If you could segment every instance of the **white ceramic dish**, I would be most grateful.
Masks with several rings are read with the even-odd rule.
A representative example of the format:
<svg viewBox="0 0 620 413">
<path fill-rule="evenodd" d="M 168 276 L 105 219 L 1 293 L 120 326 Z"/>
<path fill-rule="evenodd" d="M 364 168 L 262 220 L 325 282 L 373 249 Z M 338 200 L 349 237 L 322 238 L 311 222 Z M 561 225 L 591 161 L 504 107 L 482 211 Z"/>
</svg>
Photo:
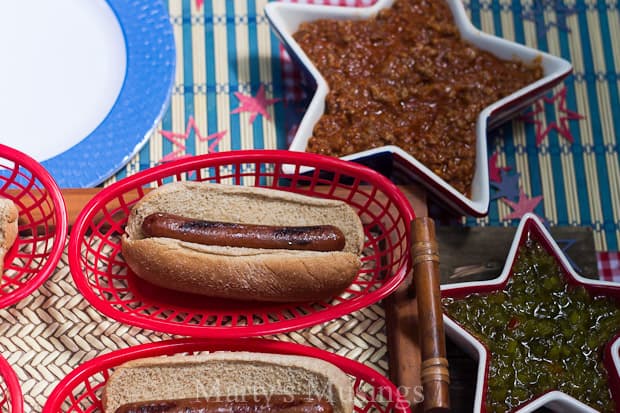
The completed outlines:
<svg viewBox="0 0 620 413">
<path fill-rule="evenodd" d="M 442 200 L 458 212 L 475 216 L 483 216 L 487 215 L 490 196 L 487 149 L 487 128 L 500 123 L 521 111 L 559 82 L 571 72 L 572 66 L 568 61 L 551 55 L 480 31 L 471 24 L 461 0 L 446 0 L 454 16 L 455 22 L 463 39 L 503 59 L 514 59 L 529 62 L 540 56 L 544 77 L 485 108 L 478 117 L 476 129 L 476 150 L 475 173 L 471 189 L 471 197 L 467 197 L 446 182 L 412 156 L 397 146 L 384 146 L 345 156 L 345 160 L 358 160 L 391 154 L 395 167 L 409 178 L 420 181 Z M 391 6 L 395 0 L 378 0 L 374 6 L 364 8 L 314 5 L 278 2 L 269 3 L 264 10 L 273 30 L 283 43 L 292 59 L 302 66 L 316 83 L 316 90 L 289 148 L 294 151 L 305 151 L 314 126 L 324 112 L 325 98 L 329 90 L 327 83 L 292 36 L 301 23 L 321 19 L 354 20 L 366 19 L 373 16 L 380 10 Z"/>
<path fill-rule="evenodd" d="M 173 33 L 167 10 L 162 0 L 54 0 L 0 2 L 0 40 L 0 54 L 4 59 L 0 69 L 0 142 L 27 154 L 43 165 L 52 175 L 60 187 L 87 187 L 97 185 L 121 168 L 143 145 L 167 108 L 173 84 L 176 58 Z"/>
<path fill-rule="evenodd" d="M 575 272 L 561 249 L 538 218 L 532 214 L 526 214 L 522 219 L 518 227 L 501 275 L 492 280 L 446 284 L 441 286 L 442 297 L 460 297 L 475 292 L 488 292 L 502 289 L 511 275 L 513 265 L 519 248 L 529 239 L 536 239 L 556 258 L 568 281 L 578 285 L 582 285 L 591 292 L 598 294 L 603 293 L 620 299 L 620 284 L 606 281 L 599 281 L 583 277 Z M 487 373 L 489 369 L 489 352 L 485 345 L 475 338 L 449 317 L 444 315 L 443 320 L 447 335 L 477 362 L 476 387 L 474 406 L 473 412 L 485 412 L 484 404 L 487 382 Z M 553 411 L 570 413 L 577 412 L 597 412 L 590 407 L 560 391 L 550 391 L 521 406 L 516 411 L 520 413 L 533 412 L 538 408 L 545 407 Z M 620 400 L 620 335 L 617 335 L 607 346 L 605 360 L 606 367 L 610 374 L 610 386 L 615 393 L 616 405 Z"/>
</svg>

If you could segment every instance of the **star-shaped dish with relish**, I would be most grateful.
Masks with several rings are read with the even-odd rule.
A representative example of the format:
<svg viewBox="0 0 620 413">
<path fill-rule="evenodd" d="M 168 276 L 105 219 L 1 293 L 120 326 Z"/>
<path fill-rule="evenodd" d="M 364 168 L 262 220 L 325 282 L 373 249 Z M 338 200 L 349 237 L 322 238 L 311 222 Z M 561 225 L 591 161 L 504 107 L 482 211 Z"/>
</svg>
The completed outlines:
<svg viewBox="0 0 620 413">
<path fill-rule="evenodd" d="M 543 73 L 541 78 L 481 109 L 471 133 L 475 135 L 468 146 L 473 172 L 472 184 L 459 184 L 466 187 L 464 191 L 439 176 L 445 172 L 429 166 L 403 149 L 404 144 L 397 142 L 389 143 L 389 132 L 382 136 L 381 144 L 372 143 L 372 148 L 364 149 L 339 157 L 349 160 L 361 161 L 372 164 L 372 158 L 383 158 L 387 154 L 391 155 L 395 171 L 423 183 L 449 206 L 460 212 L 476 216 L 487 215 L 490 195 L 487 147 L 487 127 L 506 120 L 529 105 L 546 91 L 561 81 L 572 69 L 570 63 L 562 59 L 504 39 L 481 32 L 472 25 L 461 0 L 445 0 L 461 39 L 478 49 L 485 51 L 503 60 L 515 60 L 528 64 L 539 60 Z M 326 98 L 330 89 L 325 79 L 293 36 L 302 24 L 324 19 L 343 21 L 354 21 L 371 19 L 381 11 L 392 7 L 397 0 L 378 0 L 372 7 L 353 7 L 327 6 L 278 2 L 269 3 L 264 10 L 273 30 L 283 42 L 291 58 L 299 64 L 316 86 L 313 96 L 296 132 L 289 149 L 296 151 L 307 151 L 309 139 L 326 109 Z M 402 97 L 415 107 L 407 109 L 407 104 L 403 105 L 404 110 L 416 112 L 422 110 L 407 97 Z M 445 162 L 459 164 L 458 156 L 453 156 Z M 419 50 L 413 59 L 425 57 L 426 52 Z M 390 50 L 380 50 L 377 54 L 388 57 Z M 462 151 L 461 142 L 453 145 Z M 381 89 L 376 94 L 382 95 Z"/>
<path fill-rule="evenodd" d="M 502 274 L 493 280 L 442 285 L 445 330 L 455 343 L 471 355 L 478 362 L 474 412 L 514 411 L 523 413 L 544 407 L 557 412 L 618 412 L 620 407 L 620 298 L 620 284 L 590 279 L 577 274 L 557 244 L 537 217 L 527 213 L 520 222 Z"/>
</svg>

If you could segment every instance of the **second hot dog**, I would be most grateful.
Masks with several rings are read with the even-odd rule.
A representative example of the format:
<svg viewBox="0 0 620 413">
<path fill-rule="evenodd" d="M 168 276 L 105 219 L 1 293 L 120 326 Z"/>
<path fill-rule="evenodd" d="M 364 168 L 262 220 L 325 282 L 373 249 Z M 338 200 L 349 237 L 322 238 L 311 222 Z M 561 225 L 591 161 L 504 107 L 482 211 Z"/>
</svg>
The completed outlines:
<svg viewBox="0 0 620 413">
<path fill-rule="evenodd" d="M 290 395 L 253 395 L 245 397 L 234 396 L 229 397 L 193 398 L 169 400 L 160 400 L 129 403 L 121 406 L 113 413 L 237 413 L 333 413 L 333 408 L 328 400 L 316 397 L 306 397 Z"/>
<path fill-rule="evenodd" d="M 103 389 L 102 406 L 104 413 L 210 413 L 223 412 L 270 413 L 353 413 L 354 398 L 353 383 L 347 374 L 335 365 L 321 359 L 297 355 L 217 351 L 206 354 L 140 358 L 126 362 L 114 368 Z"/>
<path fill-rule="evenodd" d="M 3 275 L 4 269 L 4 259 L 6 254 L 16 240 L 18 235 L 18 211 L 16 206 L 12 200 L 0 196 L 0 279 Z"/>
</svg>

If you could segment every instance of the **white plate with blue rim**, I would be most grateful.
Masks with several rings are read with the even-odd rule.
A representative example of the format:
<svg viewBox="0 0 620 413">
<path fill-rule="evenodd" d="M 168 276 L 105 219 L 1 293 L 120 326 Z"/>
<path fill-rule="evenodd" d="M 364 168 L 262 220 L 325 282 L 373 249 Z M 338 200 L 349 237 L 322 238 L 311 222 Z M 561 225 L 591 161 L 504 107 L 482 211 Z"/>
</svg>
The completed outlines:
<svg viewBox="0 0 620 413">
<path fill-rule="evenodd" d="M 143 146 L 167 109 L 173 87 L 176 56 L 173 31 L 165 4 L 159 0 L 31 0 L 0 2 L 0 122 L 0 142 L 26 153 L 43 164 L 61 187 L 89 187 L 98 185 L 122 168 Z"/>
</svg>

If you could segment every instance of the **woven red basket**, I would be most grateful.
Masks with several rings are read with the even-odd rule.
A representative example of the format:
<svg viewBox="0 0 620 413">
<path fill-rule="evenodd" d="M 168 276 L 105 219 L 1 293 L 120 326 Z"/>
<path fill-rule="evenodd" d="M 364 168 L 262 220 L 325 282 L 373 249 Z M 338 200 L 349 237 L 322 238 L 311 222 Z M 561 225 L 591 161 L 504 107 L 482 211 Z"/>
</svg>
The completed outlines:
<svg viewBox="0 0 620 413">
<path fill-rule="evenodd" d="M 19 210 L 19 236 L 6 255 L 4 262 L 4 272 L 0 285 L 0 308 L 10 306 L 36 290 L 49 276 L 56 267 L 64 248 L 67 235 L 67 213 L 63 197 L 56 183 L 47 171 L 34 159 L 12 148 L 0 144 L 0 196 L 13 200 Z"/>
<path fill-rule="evenodd" d="M 302 355 L 325 360 L 337 366 L 351 377 L 355 394 L 355 413 L 373 412 L 382 413 L 410 413 L 409 403 L 394 384 L 385 377 L 371 368 L 353 360 L 322 350 L 298 344 L 264 339 L 247 338 L 245 339 L 219 339 L 215 340 L 195 339 L 170 340 L 157 343 L 150 343 L 115 351 L 98 357 L 82 364 L 62 380 L 51 393 L 43 409 L 43 413 L 58 413 L 62 412 L 83 413 L 87 412 L 92 413 L 101 411 L 101 393 L 110 375 L 116 366 L 128 361 L 146 357 L 218 351 L 248 351 L 268 353 Z"/>
<path fill-rule="evenodd" d="M 409 226 L 414 214 L 411 205 L 397 187 L 380 174 L 360 165 L 325 156 L 277 150 L 237 151 L 192 157 L 155 167 L 107 187 L 88 203 L 74 225 L 69 244 L 69 262 L 74 279 L 79 289 L 92 305 L 103 313 L 122 322 L 141 327 L 174 334 L 205 337 L 235 337 L 270 334 L 302 328 L 338 317 L 371 304 L 391 293 L 402 281 L 410 268 L 409 248 L 410 244 Z M 127 267 L 121 256 L 120 239 L 130 208 L 146 192 L 145 188 L 159 185 L 173 180 L 194 180 L 241 185 L 262 186 L 314 196 L 340 199 L 348 203 L 358 212 L 365 227 L 366 238 L 362 260 L 362 268 L 352 285 L 340 295 L 324 302 L 294 303 L 248 303 L 237 301 L 212 299 L 160 289 L 140 281 Z M 294 166 L 295 173 L 285 175 L 282 171 L 285 164 Z"/>
<path fill-rule="evenodd" d="M 0 355 L 0 411 L 4 413 L 23 413 L 23 398 L 20 385 L 17 377 L 9 363 Z"/>
</svg>

